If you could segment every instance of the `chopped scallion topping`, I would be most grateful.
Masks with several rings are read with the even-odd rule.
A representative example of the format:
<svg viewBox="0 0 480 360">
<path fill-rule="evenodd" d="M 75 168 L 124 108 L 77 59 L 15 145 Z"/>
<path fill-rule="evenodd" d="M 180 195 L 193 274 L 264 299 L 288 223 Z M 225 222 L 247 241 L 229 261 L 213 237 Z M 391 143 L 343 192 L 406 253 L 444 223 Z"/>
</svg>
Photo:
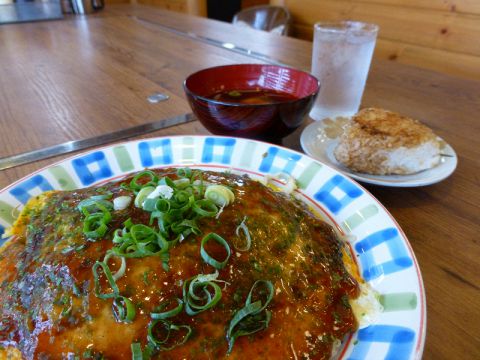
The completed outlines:
<svg viewBox="0 0 480 360">
<path fill-rule="evenodd" d="M 240 230 L 242 231 L 245 236 L 246 242 L 245 246 L 240 247 L 235 245 L 235 243 L 234 242 L 234 247 L 239 251 L 247 251 L 250 249 L 251 245 L 251 238 L 249 230 L 245 222 L 247 219 L 246 215 L 243 220 L 240 224 L 236 229 L 235 234 L 236 232 L 237 237 L 240 237 Z"/>
<path fill-rule="evenodd" d="M 129 196 L 120 196 L 114 199 L 113 200 L 113 207 L 115 211 L 120 211 L 125 209 L 130 205 L 132 198 Z"/>
<path fill-rule="evenodd" d="M 161 319 L 165 319 L 176 316 L 178 314 L 183 310 L 183 302 L 182 300 L 177 298 L 176 300 L 178 304 L 175 308 L 168 310 L 160 312 L 152 312 L 150 315 L 152 319 L 156 320 Z M 171 302 L 167 302 L 165 303 L 160 305 L 157 309 L 162 310 L 166 308 L 169 304 Z"/>
<path fill-rule="evenodd" d="M 133 343 L 131 344 L 132 360 L 144 360 L 142 349 L 140 343 Z"/>
<path fill-rule="evenodd" d="M 179 168 L 177 171 L 177 176 L 180 178 L 191 178 L 192 176 L 192 170 L 189 168 Z"/>
<path fill-rule="evenodd" d="M 103 212 L 105 209 L 109 210 L 113 210 L 113 205 L 109 200 L 105 200 L 104 196 L 97 195 L 81 201 L 77 206 L 77 209 L 86 215 L 93 213 L 99 212 Z"/>
<path fill-rule="evenodd" d="M 156 187 L 154 191 L 150 193 L 147 197 L 147 199 L 154 199 L 159 198 L 170 199 L 173 195 L 174 190 L 171 186 L 163 184 L 161 184 Z M 171 181 L 169 178 L 164 178 L 161 180 L 165 179 L 169 179 Z M 171 183 L 174 187 L 174 184 L 170 182 L 168 183 Z"/>
<path fill-rule="evenodd" d="M 112 273 L 112 278 L 116 281 L 124 275 L 126 270 L 126 262 L 125 258 L 117 255 L 110 251 L 107 251 L 103 261 L 106 265 L 108 265 L 108 261 L 111 257 L 115 257 L 119 259 L 121 262 L 119 269 L 113 275 Z"/>
<path fill-rule="evenodd" d="M 192 331 L 191 327 L 187 325 L 180 325 L 174 324 L 167 320 L 162 319 L 158 319 L 151 322 L 148 327 L 147 333 L 147 337 L 148 341 L 154 344 L 160 351 L 170 350 L 185 343 L 191 335 Z M 180 334 L 172 334 L 175 332 Z"/>
<path fill-rule="evenodd" d="M 214 203 L 213 201 L 206 199 L 196 200 L 192 207 L 194 212 L 203 217 L 215 217 L 218 212 L 219 211 L 217 207 Z"/>
<path fill-rule="evenodd" d="M 143 204 L 145 200 L 151 192 L 152 193 L 155 189 L 155 187 L 151 186 L 146 186 L 142 188 L 141 188 L 135 198 L 134 203 L 135 207 L 140 208 L 142 208 Z"/>
<path fill-rule="evenodd" d="M 107 224 L 111 221 L 111 215 L 110 210 L 114 209 L 112 203 L 100 197 L 104 196 L 106 195 L 100 195 L 98 196 L 93 196 L 80 202 L 77 206 L 77 209 L 85 215 L 83 226 L 83 233 L 90 239 L 97 239 L 103 237 L 108 230 Z"/>
<path fill-rule="evenodd" d="M 228 188 L 226 186 L 214 184 L 215 185 L 210 185 L 206 188 L 205 193 L 205 198 L 210 200 L 216 205 L 222 207 L 227 206 L 234 201 L 235 197 L 232 191 Z"/>
<path fill-rule="evenodd" d="M 191 278 L 184 282 L 183 287 L 183 300 L 186 312 L 189 315 L 195 315 L 211 308 L 219 302 L 222 296 L 222 293 L 220 288 L 215 282 L 218 276 L 218 270 L 213 274 L 200 274 Z"/>
<path fill-rule="evenodd" d="M 119 295 L 119 290 L 109 268 L 107 264 L 103 262 L 97 261 L 92 268 L 93 273 L 94 277 L 94 288 L 95 294 L 98 298 L 105 299 L 110 298 L 114 298 Z M 112 290 L 113 291 L 109 293 L 105 293 L 101 292 L 100 280 L 100 276 L 98 273 L 98 268 L 101 268 Z"/>
<path fill-rule="evenodd" d="M 229 246 L 225 239 L 215 233 L 210 233 L 204 237 L 201 242 L 200 251 L 201 256 L 204 261 L 208 264 L 218 269 L 223 269 L 226 265 L 231 255 L 231 251 Z M 211 240 L 212 240 L 223 246 L 225 249 L 227 254 L 226 258 L 222 261 L 218 261 L 208 254 L 205 248 L 206 243 Z"/>
<path fill-rule="evenodd" d="M 262 280 L 257 280 L 253 285 L 246 299 L 245 306 L 236 312 L 231 320 L 227 331 L 228 353 L 231 352 L 235 342 L 238 337 L 252 334 L 267 328 L 272 315 L 266 308 L 273 298 L 274 291 L 272 283 L 270 281 Z M 258 292 L 258 295 L 266 297 L 262 304 L 262 300 L 257 300 L 252 302 L 252 297 L 255 295 L 254 292 Z M 265 288 L 254 291 L 261 286 Z"/>
<path fill-rule="evenodd" d="M 136 314 L 136 309 L 134 304 L 127 298 L 123 296 L 118 296 L 114 298 L 112 308 L 115 319 L 119 322 L 131 323 L 134 319 Z"/>
<path fill-rule="evenodd" d="M 141 172 L 134 176 L 129 185 L 130 189 L 136 193 L 137 194 L 143 187 L 148 186 L 156 186 L 158 182 L 158 178 L 155 173 L 149 170 L 146 170 Z M 139 183 L 139 180 L 143 181 Z"/>
</svg>

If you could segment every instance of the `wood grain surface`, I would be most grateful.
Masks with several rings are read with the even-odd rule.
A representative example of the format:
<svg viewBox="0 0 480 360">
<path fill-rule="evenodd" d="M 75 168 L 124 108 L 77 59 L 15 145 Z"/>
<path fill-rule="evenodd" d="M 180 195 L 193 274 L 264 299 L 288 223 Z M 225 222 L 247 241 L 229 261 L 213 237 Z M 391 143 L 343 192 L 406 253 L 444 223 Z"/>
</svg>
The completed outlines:
<svg viewBox="0 0 480 360">
<path fill-rule="evenodd" d="M 313 36 L 313 24 L 319 21 L 353 20 L 376 23 L 380 26 L 375 56 L 379 58 L 441 71 L 459 76 L 472 77 L 480 81 L 480 43 L 478 39 L 480 32 L 480 2 L 473 0 L 362 0 L 276 0 L 275 2 L 287 7 L 292 15 L 293 36 L 311 40 Z"/>
<path fill-rule="evenodd" d="M 0 125 L 0 157 L 74 139 L 86 138 L 113 130 L 190 111 L 183 94 L 182 81 L 188 74 L 201 68 L 228 63 L 259 61 L 181 34 L 175 34 L 172 29 L 235 44 L 264 54 L 278 61 L 306 70 L 310 68 L 311 43 L 250 30 L 239 30 L 232 25 L 141 6 L 117 5 L 91 17 L 75 17 L 62 21 L 1 26 L 0 31 Z M 396 219 L 409 238 L 422 271 L 427 301 L 427 334 L 424 359 L 476 359 L 480 358 L 480 128 L 480 82 L 467 80 L 413 67 L 385 61 L 375 61 L 372 65 L 362 105 L 384 107 L 422 120 L 455 149 L 459 158 L 458 168 L 451 177 L 440 183 L 426 187 L 405 189 L 367 186 L 368 190 L 383 203 Z M 0 172 L 0 188 L 63 157 L 58 157 Z M 145 136 L 155 136 L 208 133 L 198 121 L 156 132 Z M 146 101 L 146 96 L 159 91 L 172 97 L 164 103 L 151 104 Z M 284 140 L 284 145 L 299 150 L 299 130 Z"/>
</svg>

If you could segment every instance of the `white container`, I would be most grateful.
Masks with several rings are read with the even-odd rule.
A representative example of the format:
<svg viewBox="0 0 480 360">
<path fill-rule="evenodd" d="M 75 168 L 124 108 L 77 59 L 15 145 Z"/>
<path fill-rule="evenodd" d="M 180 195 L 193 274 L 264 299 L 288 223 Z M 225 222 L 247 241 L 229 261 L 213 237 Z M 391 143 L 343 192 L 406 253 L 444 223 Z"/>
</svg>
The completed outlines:
<svg viewBox="0 0 480 360">
<path fill-rule="evenodd" d="M 378 31 L 378 25 L 347 21 L 331 23 L 323 22 L 314 24 L 314 36 L 312 58 L 312 74 L 318 78 L 321 86 L 320 91 L 310 115 L 314 120 L 321 120 L 328 117 L 345 116 L 351 116 L 358 111 L 365 86 Z"/>
</svg>

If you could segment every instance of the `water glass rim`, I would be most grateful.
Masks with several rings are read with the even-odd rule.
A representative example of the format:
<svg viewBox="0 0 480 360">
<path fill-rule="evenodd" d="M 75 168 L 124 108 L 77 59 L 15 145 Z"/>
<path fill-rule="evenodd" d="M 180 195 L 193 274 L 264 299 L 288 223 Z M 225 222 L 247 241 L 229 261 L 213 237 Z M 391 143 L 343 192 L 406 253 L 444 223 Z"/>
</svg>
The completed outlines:
<svg viewBox="0 0 480 360">
<path fill-rule="evenodd" d="M 375 24 L 356 21 L 345 20 L 343 21 L 321 21 L 314 24 L 314 31 L 319 31 L 331 33 L 345 34 L 362 35 L 371 34 L 375 34 L 379 31 L 379 26 Z"/>
</svg>

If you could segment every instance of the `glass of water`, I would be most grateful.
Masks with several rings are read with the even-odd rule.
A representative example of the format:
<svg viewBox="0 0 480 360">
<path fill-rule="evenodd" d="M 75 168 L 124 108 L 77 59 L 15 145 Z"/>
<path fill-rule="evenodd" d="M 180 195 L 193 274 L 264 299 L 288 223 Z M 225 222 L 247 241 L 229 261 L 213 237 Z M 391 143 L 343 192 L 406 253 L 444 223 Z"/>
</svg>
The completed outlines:
<svg viewBox="0 0 480 360">
<path fill-rule="evenodd" d="M 312 74 L 319 79 L 321 86 L 320 91 L 310 115 L 314 120 L 321 120 L 328 117 L 345 116 L 351 116 L 357 112 L 359 108 L 369 69 L 378 31 L 377 25 L 351 21 L 342 21 L 340 22 L 322 22 L 314 24 L 314 35 L 312 59 Z"/>
</svg>

